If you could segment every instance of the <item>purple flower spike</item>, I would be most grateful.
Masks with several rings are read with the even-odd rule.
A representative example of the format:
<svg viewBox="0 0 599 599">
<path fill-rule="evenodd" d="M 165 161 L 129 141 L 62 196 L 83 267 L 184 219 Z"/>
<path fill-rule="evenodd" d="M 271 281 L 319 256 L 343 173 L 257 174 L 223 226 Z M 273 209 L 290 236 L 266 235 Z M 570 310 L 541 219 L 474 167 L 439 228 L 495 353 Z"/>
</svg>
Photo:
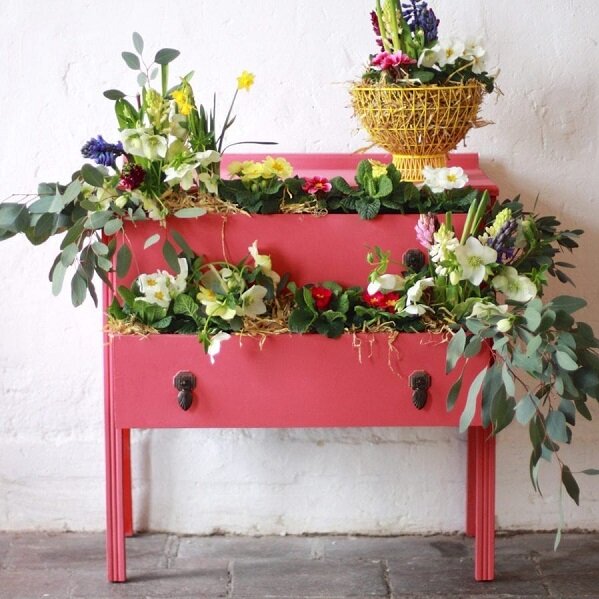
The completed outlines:
<svg viewBox="0 0 599 599">
<path fill-rule="evenodd" d="M 115 163 L 116 157 L 123 154 L 124 152 L 121 142 L 114 144 L 108 144 L 100 134 L 96 137 L 91 139 L 85 143 L 81 150 L 83 157 L 94 160 L 98 164 L 115 168 Z"/>
<path fill-rule="evenodd" d="M 421 214 L 415 228 L 417 239 L 422 246 L 428 250 L 430 250 L 433 244 L 434 238 L 434 234 L 437 229 L 437 223 L 436 218 L 433 214 L 430 213 L 426 214 Z"/>
</svg>

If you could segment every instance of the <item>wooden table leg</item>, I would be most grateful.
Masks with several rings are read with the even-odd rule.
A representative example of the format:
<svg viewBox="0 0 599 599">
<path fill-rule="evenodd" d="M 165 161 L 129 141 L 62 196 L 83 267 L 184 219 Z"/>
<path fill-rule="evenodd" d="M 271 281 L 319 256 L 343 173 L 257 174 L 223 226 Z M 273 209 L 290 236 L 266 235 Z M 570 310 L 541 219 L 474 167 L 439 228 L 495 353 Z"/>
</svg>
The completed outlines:
<svg viewBox="0 0 599 599">
<path fill-rule="evenodd" d="M 491 430 L 473 426 L 472 431 L 476 453 L 475 510 L 475 581 L 490 581 L 494 579 L 495 527 L 495 452 L 496 445 L 495 437 L 491 435 Z"/>
<path fill-rule="evenodd" d="M 473 427 L 469 427 L 467 433 L 467 468 L 466 491 L 466 512 L 465 533 L 467 537 L 475 537 L 476 527 L 476 462 L 477 458 L 476 449 L 476 434 Z"/>
<path fill-rule="evenodd" d="M 123 463 L 122 467 L 123 471 L 123 499 L 124 521 L 124 532 L 125 536 L 130 537 L 134 535 L 133 526 L 132 489 L 131 451 L 131 433 L 130 429 L 123 429 Z"/>
</svg>

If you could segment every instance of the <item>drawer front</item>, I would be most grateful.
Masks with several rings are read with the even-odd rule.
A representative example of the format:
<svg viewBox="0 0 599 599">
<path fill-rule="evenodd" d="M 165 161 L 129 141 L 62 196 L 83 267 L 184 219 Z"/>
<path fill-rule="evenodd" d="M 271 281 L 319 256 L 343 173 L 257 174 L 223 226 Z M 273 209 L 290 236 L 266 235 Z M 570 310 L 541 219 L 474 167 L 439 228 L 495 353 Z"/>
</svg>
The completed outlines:
<svg viewBox="0 0 599 599">
<path fill-rule="evenodd" d="M 168 219 L 166 231 L 156 222 L 144 222 L 126 226 L 126 236 L 135 257 L 129 274 L 117 284 L 129 284 L 138 274 L 168 268 L 162 256 L 162 241 L 144 250 L 144 243 L 150 236 L 159 233 L 163 239 L 170 228 L 180 232 L 195 252 L 205 256 L 211 261 L 227 259 L 235 264 L 248 254 L 248 247 L 257 239 L 260 253 L 271 254 L 273 269 L 280 274 L 287 272 L 298 285 L 333 280 L 345 286 L 366 286 L 371 267 L 366 261 L 366 253 L 377 245 L 386 251 L 390 249 L 394 260 L 399 261 L 408 249 L 422 249 L 417 242 L 414 228 L 418 220 L 419 215 L 381 215 L 370 221 L 361 220 L 357 215 L 332 214 L 321 218 L 310 215 L 233 215 L 226 217 L 209 214 L 196 219 Z M 466 216 L 458 213 L 453 219 L 457 232 L 461 231 Z"/>
<path fill-rule="evenodd" d="M 316 335 L 285 335 L 269 337 L 262 343 L 256 339 L 235 337 L 223 344 L 215 364 L 211 364 L 195 337 L 182 335 L 114 336 L 109 339 L 110 396 L 116 427 L 121 428 L 253 428 L 427 426 L 457 426 L 470 382 L 489 361 L 489 352 L 482 353 L 467 364 L 461 396 L 452 412 L 446 412 L 446 395 L 461 370 L 460 366 L 450 375 L 445 375 L 445 344 L 440 335 L 418 334 L 401 334 L 392 346 L 386 334 L 361 334 L 332 340 Z M 197 377 L 191 409 L 184 411 L 178 405 L 173 379 L 179 371 L 190 371 Z M 425 370 L 432 378 L 427 403 L 421 411 L 413 406 L 409 378 L 413 371 Z M 481 424 L 478 413 L 473 424 Z"/>
</svg>

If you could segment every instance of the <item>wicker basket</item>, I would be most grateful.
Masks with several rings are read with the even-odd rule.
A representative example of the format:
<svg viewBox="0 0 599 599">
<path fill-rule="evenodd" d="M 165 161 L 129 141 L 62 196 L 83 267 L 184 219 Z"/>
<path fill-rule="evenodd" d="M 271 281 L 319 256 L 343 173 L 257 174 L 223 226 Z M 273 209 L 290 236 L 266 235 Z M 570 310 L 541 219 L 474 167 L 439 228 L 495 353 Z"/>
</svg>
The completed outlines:
<svg viewBox="0 0 599 599">
<path fill-rule="evenodd" d="M 484 89 L 476 82 L 470 82 L 464 85 L 407 87 L 357 84 L 352 87 L 351 92 L 354 111 L 374 142 L 392 154 L 394 164 L 401 172 L 403 179 L 407 181 L 423 181 L 422 170 L 425 166 L 442 167 L 447 165 L 447 153 L 454 149 L 476 123 Z"/>
</svg>

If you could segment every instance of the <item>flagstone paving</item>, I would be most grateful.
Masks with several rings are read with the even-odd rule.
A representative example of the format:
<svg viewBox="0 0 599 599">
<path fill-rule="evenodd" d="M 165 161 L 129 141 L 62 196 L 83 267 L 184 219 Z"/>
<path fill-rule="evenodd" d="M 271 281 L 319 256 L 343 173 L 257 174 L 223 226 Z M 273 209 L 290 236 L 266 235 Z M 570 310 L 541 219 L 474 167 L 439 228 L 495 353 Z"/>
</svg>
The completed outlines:
<svg viewBox="0 0 599 599">
<path fill-rule="evenodd" d="M 122 598 L 217 599 L 288 599 L 403 598 L 534 599 L 540 597 L 571 599 L 599 598 L 599 534 L 565 534 L 558 552 L 553 553 L 553 534 L 526 534 L 498 537 L 497 542 L 496 581 L 487 583 L 473 582 L 473 541 L 461 536 L 399 537 L 287 536 L 254 538 L 219 536 L 205 537 L 158 534 L 141 534 L 127 540 L 128 564 L 128 583 L 111 584 L 105 581 L 104 535 L 88 533 L 0 533 L 0 599 L 103 599 Z"/>
</svg>

